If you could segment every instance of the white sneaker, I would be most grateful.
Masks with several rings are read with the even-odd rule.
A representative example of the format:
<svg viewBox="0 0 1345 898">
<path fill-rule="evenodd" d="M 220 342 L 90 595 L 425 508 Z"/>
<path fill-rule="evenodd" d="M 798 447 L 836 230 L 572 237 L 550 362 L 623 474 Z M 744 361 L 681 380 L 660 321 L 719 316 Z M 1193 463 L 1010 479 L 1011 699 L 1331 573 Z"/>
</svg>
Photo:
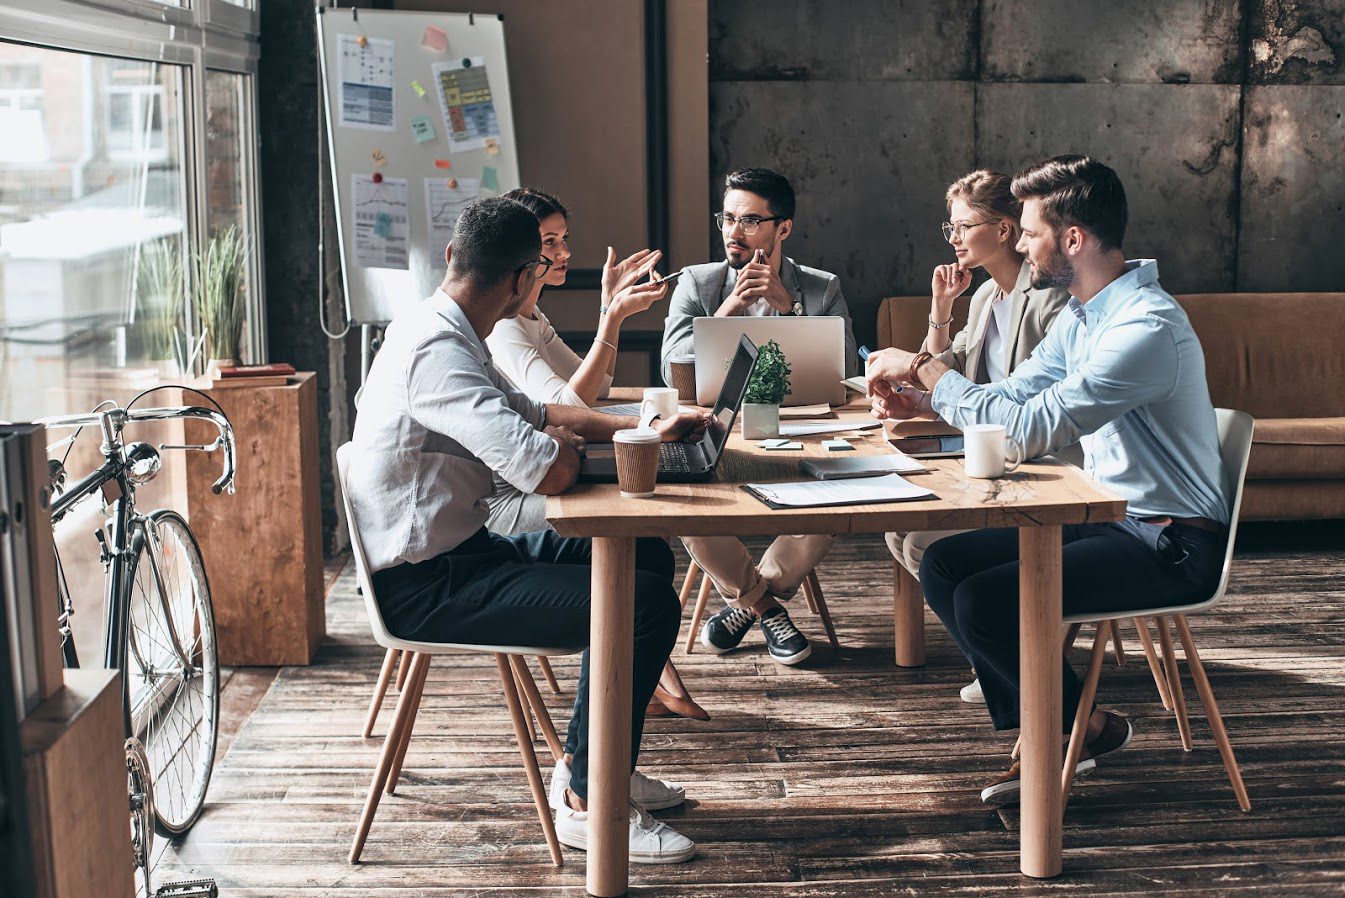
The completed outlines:
<svg viewBox="0 0 1345 898">
<path fill-rule="evenodd" d="M 685 792 L 683 787 L 658 780 L 647 776 L 637 770 L 632 773 L 630 783 L 630 798 L 632 802 L 646 810 L 661 810 L 674 807 L 685 802 Z M 549 803 L 552 808 L 558 810 L 565 806 L 564 795 L 571 781 L 571 771 L 569 766 L 563 759 L 557 762 L 551 781 L 549 792 Z"/>
<path fill-rule="evenodd" d="M 668 864 L 684 862 L 695 855 L 695 843 L 632 803 L 629 816 L 629 862 L 644 864 Z M 588 812 L 574 810 L 563 802 L 556 812 L 556 831 L 559 842 L 569 847 L 587 851 L 588 844 Z"/>
<path fill-rule="evenodd" d="M 960 690 L 960 697 L 963 702 L 978 704 L 987 704 L 978 678 Z"/>
</svg>

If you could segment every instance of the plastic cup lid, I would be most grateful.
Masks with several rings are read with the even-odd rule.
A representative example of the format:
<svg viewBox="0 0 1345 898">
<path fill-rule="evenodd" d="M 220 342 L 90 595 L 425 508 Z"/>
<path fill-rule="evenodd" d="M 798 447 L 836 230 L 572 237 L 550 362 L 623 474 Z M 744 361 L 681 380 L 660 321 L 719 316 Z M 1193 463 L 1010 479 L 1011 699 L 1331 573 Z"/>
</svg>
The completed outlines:
<svg viewBox="0 0 1345 898">
<path fill-rule="evenodd" d="M 661 442 L 661 434 L 653 428 L 646 427 L 617 430 L 614 434 L 614 442 L 631 443 L 640 444 Z"/>
</svg>

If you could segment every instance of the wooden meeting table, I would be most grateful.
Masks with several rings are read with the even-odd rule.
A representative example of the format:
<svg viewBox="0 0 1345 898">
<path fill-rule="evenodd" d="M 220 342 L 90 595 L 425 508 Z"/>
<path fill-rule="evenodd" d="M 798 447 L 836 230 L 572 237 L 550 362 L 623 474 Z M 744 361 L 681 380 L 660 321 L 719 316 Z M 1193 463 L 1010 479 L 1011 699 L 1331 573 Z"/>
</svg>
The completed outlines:
<svg viewBox="0 0 1345 898">
<path fill-rule="evenodd" d="M 801 458 L 883 453 L 889 450 L 882 428 L 854 434 L 855 452 L 826 452 L 820 443 L 830 436 L 802 437 L 804 451 L 767 451 L 733 432 L 715 482 L 700 484 L 659 484 L 652 499 L 621 499 L 615 484 L 584 484 L 547 501 L 547 518 L 560 535 L 593 538 L 591 611 L 587 892 L 602 898 L 626 894 L 628 883 L 628 829 L 633 626 L 632 598 L 636 538 L 714 535 L 760 536 L 1017 527 L 1020 531 L 1021 558 L 1020 601 L 1022 781 L 1020 869 L 1027 876 L 1046 878 L 1060 874 L 1062 843 L 1062 730 L 1060 639 L 1062 624 L 1061 573 L 1061 525 L 1121 520 L 1126 501 L 1108 494 L 1076 467 L 1056 463 L 1030 463 L 1000 480 L 967 479 L 960 459 L 926 459 L 927 473 L 907 475 L 911 481 L 928 487 L 938 498 L 909 502 L 810 509 L 772 509 L 739 488 L 742 483 L 802 479 L 796 467 Z M 850 406 L 836 410 L 841 419 L 872 423 L 865 408 Z"/>
</svg>

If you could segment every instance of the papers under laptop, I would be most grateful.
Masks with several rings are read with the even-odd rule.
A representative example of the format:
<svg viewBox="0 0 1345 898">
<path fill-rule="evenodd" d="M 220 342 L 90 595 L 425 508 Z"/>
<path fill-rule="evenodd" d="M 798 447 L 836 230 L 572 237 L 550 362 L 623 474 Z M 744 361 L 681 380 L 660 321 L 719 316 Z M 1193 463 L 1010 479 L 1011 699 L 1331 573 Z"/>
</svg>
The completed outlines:
<svg viewBox="0 0 1345 898">
<path fill-rule="evenodd" d="M 882 476 L 840 480 L 814 480 L 795 482 L 756 484 L 745 484 L 742 488 L 772 508 L 795 508 L 874 504 L 925 499 L 936 496 L 931 491 L 911 483 L 897 473 Z"/>
</svg>

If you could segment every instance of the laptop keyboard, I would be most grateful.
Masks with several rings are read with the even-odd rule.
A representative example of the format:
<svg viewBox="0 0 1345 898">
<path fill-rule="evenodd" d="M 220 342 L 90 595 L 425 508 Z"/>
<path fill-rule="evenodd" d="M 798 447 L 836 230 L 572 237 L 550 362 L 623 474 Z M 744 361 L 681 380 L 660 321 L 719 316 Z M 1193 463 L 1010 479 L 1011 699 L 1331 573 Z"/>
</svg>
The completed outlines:
<svg viewBox="0 0 1345 898">
<path fill-rule="evenodd" d="M 685 473 L 690 472 L 691 468 L 687 452 L 686 444 L 665 442 L 660 444 L 659 471 L 667 473 Z"/>
</svg>

